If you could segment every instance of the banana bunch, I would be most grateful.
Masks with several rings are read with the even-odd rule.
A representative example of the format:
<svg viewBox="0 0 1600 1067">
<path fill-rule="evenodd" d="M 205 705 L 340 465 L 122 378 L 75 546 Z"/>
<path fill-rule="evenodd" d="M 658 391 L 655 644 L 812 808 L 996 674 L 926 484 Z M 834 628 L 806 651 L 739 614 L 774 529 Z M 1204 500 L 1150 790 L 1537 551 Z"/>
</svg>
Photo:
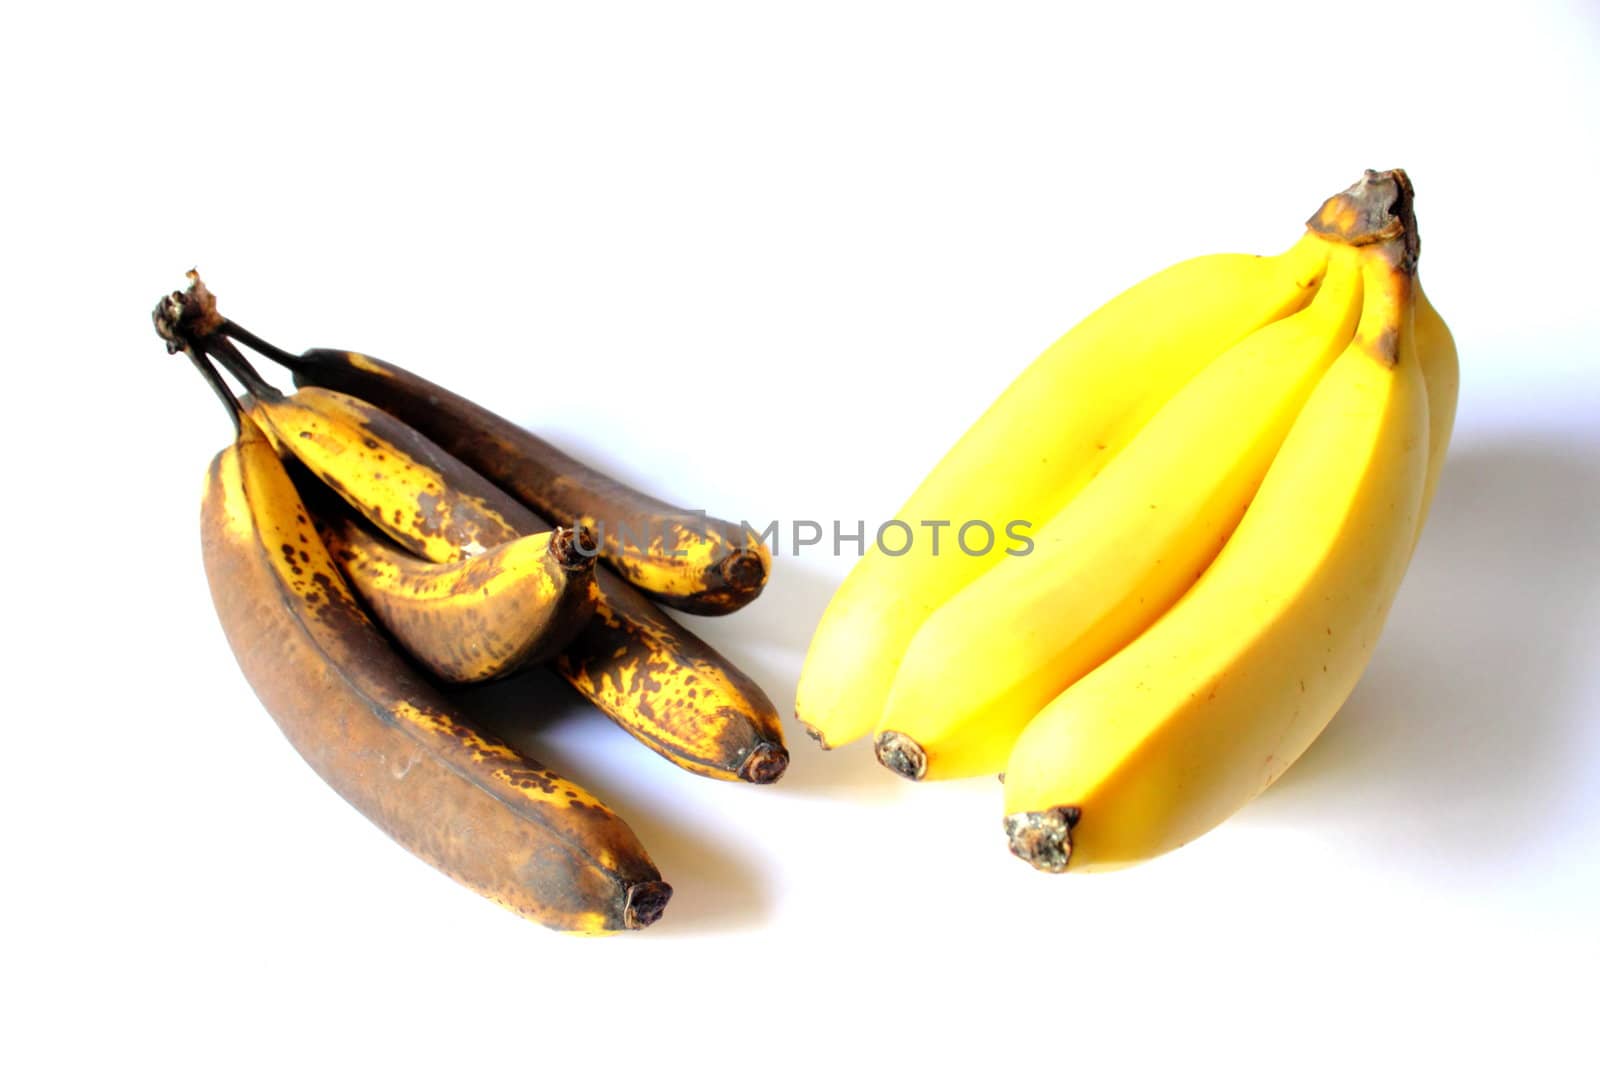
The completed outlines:
<svg viewBox="0 0 1600 1067">
<path fill-rule="evenodd" d="M 480 732 L 441 687 L 485 681 L 527 669 L 552 669 L 632 735 L 677 765 L 703 776 L 765 784 L 779 778 L 789 762 L 775 708 L 750 679 L 652 603 L 710 614 L 730 612 L 759 595 L 771 564 L 767 548 L 742 527 L 671 507 L 591 471 L 520 429 L 412 374 L 356 353 L 318 351 L 293 357 L 223 318 L 197 275 L 190 289 L 162 300 L 154 319 L 170 350 L 183 350 L 222 400 L 233 421 L 236 439 L 210 465 L 202 510 L 203 555 L 219 619 L 246 677 L 295 748 L 332 787 L 405 847 L 464 884 L 526 917 L 564 932 L 603 933 L 646 926 L 660 916 L 672 892 L 628 826 L 585 789 Z M 262 378 L 233 341 L 292 367 L 302 387 L 286 395 Z M 654 534 L 630 543 L 618 532 L 617 519 Z M 218 367 L 244 386 L 237 397 Z"/>
<path fill-rule="evenodd" d="M 1346 699 L 1370 657 L 1431 501 L 1453 421 L 1458 380 L 1454 341 L 1416 281 L 1417 237 L 1410 180 L 1398 170 L 1373 173 L 1324 203 L 1296 244 L 1278 256 L 1212 255 L 1176 264 L 1115 297 L 1054 344 L 1007 389 L 924 481 L 896 517 L 911 527 L 933 519 L 1030 530 L 1031 552 L 968 554 L 916 543 L 900 557 L 869 551 L 836 594 L 814 636 L 798 687 L 796 714 L 825 748 L 872 734 L 878 761 L 911 780 L 1003 773 L 1008 844 L 1016 855 L 1044 871 L 1103 869 L 1138 862 L 1192 841 L 1268 786 L 1306 749 Z"/>
</svg>

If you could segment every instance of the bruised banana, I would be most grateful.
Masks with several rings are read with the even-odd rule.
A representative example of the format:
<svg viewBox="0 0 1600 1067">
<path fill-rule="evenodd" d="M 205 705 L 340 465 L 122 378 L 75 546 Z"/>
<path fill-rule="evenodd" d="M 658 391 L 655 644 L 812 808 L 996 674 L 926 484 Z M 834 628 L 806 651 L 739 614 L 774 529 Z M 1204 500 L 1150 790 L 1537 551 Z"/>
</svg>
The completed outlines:
<svg viewBox="0 0 1600 1067">
<path fill-rule="evenodd" d="M 582 694 L 636 738 L 681 767 L 708 777 L 770 783 L 781 775 L 789 763 L 776 710 L 758 686 L 697 637 L 671 620 L 628 584 L 602 568 L 595 569 L 599 597 L 592 618 L 550 665 Z M 273 437 L 313 473 L 386 534 L 419 556 L 437 563 L 458 562 L 529 535 L 549 532 L 549 525 L 400 420 L 355 397 L 309 386 L 287 396 L 256 386 L 251 415 L 271 425 Z"/>
<path fill-rule="evenodd" d="M 1048 348 L 989 408 L 931 472 L 896 517 L 919 534 L 904 555 L 889 556 L 874 547 L 857 563 L 830 603 L 813 637 L 799 682 L 795 713 L 824 747 L 839 747 L 874 730 L 906 650 L 922 623 L 954 594 L 1005 557 L 993 551 L 975 555 L 936 546 L 921 524 L 948 522 L 954 531 L 973 521 L 1006 533 L 1039 525 L 1058 512 L 1136 436 L 1162 406 L 1202 368 L 1243 337 L 1306 306 L 1326 266 L 1328 242 L 1309 234 L 1278 256 L 1212 255 L 1179 263 L 1135 285 L 1100 308 Z"/>
<path fill-rule="evenodd" d="M 590 468 L 530 432 L 480 406 L 413 373 L 373 357 L 340 350 L 313 349 L 296 356 L 267 343 L 229 322 L 223 332 L 293 371 L 297 385 L 315 385 L 357 397 L 396 416 L 552 523 L 593 528 L 600 537 L 600 553 L 623 578 L 656 600 L 685 612 L 717 616 L 737 610 L 760 595 L 771 569 L 771 552 L 760 537 L 743 525 L 674 507 Z"/>
<path fill-rule="evenodd" d="M 1248 335 L 1198 373 L 1064 509 L 1032 533 L 1036 548 L 1026 556 L 1007 558 L 957 592 L 925 622 L 908 647 L 877 730 L 876 754 L 885 767 L 914 780 L 992 774 L 1004 769 L 1014 740 L 1040 708 L 1143 631 L 1187 591 L 1227 541 L 1321 374 L 1350 342 L 1361 308 L 1361 269 L 1354 248 L 1330 243 L 1328 272 L 1310 306 Z"/>
<path fill-rule="evenodd" d="M 314 528 L 272 444 L 247 418 L 235 442 L 214 460 L 208 472 L 201 520 L 205 566 L 219 618 L 245 675 L 293 746 L 328 784 L 396 841 L 452 878 L 525 917 L 557 930 L 594 934 L 643 927 L 658 919 L 671 893 L 630 828 L 584 789 L 476 731 L 390 647 L 356 602 Z"/>
<path fill-rule="evenodd" d="M 1005 777 L 1005 827 L 1012 852 L 1043 871 L 1090 870 L 1133 864 L 1178 847 L 1212 828 L 1270 784 L 1306 749 L 1347 698 L 1369 659 L 1410 557 L 1429 472 L 1429 413 L 1413 325 L 1414 230 L 1364 248 L 1364 305 L 1355 340 L 1330 368 L 1301 412 L 1242 521 L 1218 557 L 1187 595 L 1151 628 L 1048 705 L 1025 729 L 1013 749 Z M 1398 216 L 1396 187 L 1369 181 L 1376 207 Z"/>
<path fill-rule="evenodd" d="M 351 585 L 397 643 L 434 674 L 452 683 L 472 683 L 504 676 L 532 663 L 543 662 L 562 650 L 591 619 L 598 596 L 594 580 L 594 556 L 581 551 L 573 531 L 567 528 L 522 537 L 454 563 L 433 563 L 416 558 L 364 528 L 345 505 L 313 501 L 319 531 Z"/>
</svg>

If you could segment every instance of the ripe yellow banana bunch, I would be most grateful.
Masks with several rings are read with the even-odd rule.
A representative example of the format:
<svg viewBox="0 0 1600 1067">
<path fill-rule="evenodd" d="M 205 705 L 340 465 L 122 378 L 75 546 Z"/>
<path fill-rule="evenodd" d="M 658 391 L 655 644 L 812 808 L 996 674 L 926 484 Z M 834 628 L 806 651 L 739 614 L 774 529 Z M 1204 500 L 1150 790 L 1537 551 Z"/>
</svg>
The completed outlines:
<svg viewBox="0 0 1600 1067">
<path fill-rule="evenodd" d="M 1178 264 L 1122 293 L 1063 337 L 1025 371 L 931 473 L 897 516 L 903 522 L 982 520 L 997 529 L 1027 523 L 1031 552 L 968 554 L 919 545 L 897 558 L 870 551 L 838 591 L 814 637 L 797 692 L 797 715 L 827 748 L 873 733 L 878 761 L 911 780 L 1005 772 L 1006 830 L 1013 853 L 1046 871 L 1128 865 L 1182 845 L 1221 821 L 1273 781 L 1308 746 L 1348 696 L 1370 656 L 1430 503 L 1453 420 L 1458 380 L 1454 342 L 1416 283 L 1417 239 L 1409 179 L 1399 170 L 1372 173 L 1325 203 L 1295 246 L 1277 257 L 1208 256 Z"/>
</svg>

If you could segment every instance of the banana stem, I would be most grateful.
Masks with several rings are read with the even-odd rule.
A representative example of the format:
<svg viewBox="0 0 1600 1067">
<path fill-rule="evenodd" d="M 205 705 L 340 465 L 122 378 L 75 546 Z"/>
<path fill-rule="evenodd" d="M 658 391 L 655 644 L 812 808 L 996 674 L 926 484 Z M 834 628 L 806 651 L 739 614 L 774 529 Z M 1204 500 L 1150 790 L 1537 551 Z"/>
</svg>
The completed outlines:
<svg viewBox="0 0 1600 1067">
<path fill-rule="evenodd" d="M 200 372 L 223 403 L 230 416 L 236 433 L 241 429 L 242 411 L 237 398 L 208 359 L 202 354 L 191 348 L 186 348 L 185 351 L 191 362 Z"/>
<path fill-rule="evenodd" d="M 218 332 L 242 344 L 270 360 L 286 368 L 292 369 L 302 361 L 300 357 L 269 343 L 231 320 L 222 318 L 218 327 Z"/>
<path fill-rule="evenodd" d="M 228 338 L 224 330 L 231 324 L 217 311 L 215 298 L 194 270 L 187 272 L 191 282 L 188 291 L 172 293 L 159 302 L 153 314 L 156 331 L 167 344 L 169 352 L 185 351 L 192 357 L 209 357 L 236 379 L 251 395 L 260 399 L 279 399 L 283 394 L 263 378 Z M 216 369 L 208 363 L 202 369 L 209 379 L 215 379 Z M 228 392 L 229 401 L 237 408 L 237 400 Z"/>
<path fill-rule="evenodd" d="M 1327 238 L 1353 246 L 1389 243 L 1387 253 L 1395 266 L 1406 274 L 1414 273 L 1420 249 L 1414 210 L 1414 190 L 1407 173 L 1399 168 L 1385 171 L 1367 170 L 1361 180 L 1327 200 L 1307 222 L 1307 227 Z"/>
<path fill-rule="evenodd" d="M 214 333 L 201 340 L 201 349 L 215 359 L 244 386 L 247 392 L 259 399 L 280 399 L 283 393 L 262 377 L 227 337 Z"/>
</svg>

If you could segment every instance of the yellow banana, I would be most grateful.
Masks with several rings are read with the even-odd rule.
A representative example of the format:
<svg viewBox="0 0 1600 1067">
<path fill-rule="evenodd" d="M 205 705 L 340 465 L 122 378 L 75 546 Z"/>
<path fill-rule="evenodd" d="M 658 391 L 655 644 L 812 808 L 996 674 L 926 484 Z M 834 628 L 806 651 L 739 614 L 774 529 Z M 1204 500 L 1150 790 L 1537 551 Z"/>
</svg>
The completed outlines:
<svg viewBox="0 0 1600 1067">
<path fill-rule="evenodd" d="M 1412 261 L 1398 238 L 1364 251 L 1364 306 L 1356 338 L 1317 385 L 1232 538 L 1191 591 L 1150 629 L 1047 706 L 1018 738 L 1005 774 L 1005 826 L 1012 852 L 1043 871 L 1090 870 L 1134 863 L 1180 846 L 1213 827 L 1271 783 L 1303 752 L 1342 704 L 1365 668 L 1405 569 L 1419 517 L 1428 465 L 1428 410 L 1412 324 Z"/>
<path fill-rule="evenodd" d="M 459 562 L 439 564 L 417 559 L 359 525 L 347 508 L 334 508 L 330 504 L 313 508 L 321 517 L 317 527 L 349 581 L 396 642 L 433 673 L 449 682 L 470 683 L 504 676 L 528 664 L 546 660 L 563 649 L 592 617 L 597 597 L 594 579 L 595 555 L 582 552 L 568 528 L 521 537 Z"/>
<path fill-rule="evenodd" d="M 1414 212 L 1414 187 L 1405 171 L 1398 169 L 1386 171 L 1367 171 L 1362 181 L 1326 201 L 1306 224 L 1310 230 L 1353 245 L 1402 241 L 1406 258 L 1413 268 L 1414 320 L 1415 340 L 1428 400 L 1430 418 L 1428 475 L 1417 533 L 1420 538 L 1441 473 L 1454 422 L 1459 390 L 1459 371 L 1456 347 L 1451 332 L 1424 294 L 1414 270 L 1420 248 Z"/>
<path fill-rule="evenodd" d="M 1054 514 L 1117 455 L 1163 405 L 1205 365 L 1244 336 L 1305 306 L 1325 269 L 1327 243 L 1309 234 L 1279 256 L 1213 255 L 1176 264 L 1118 295 L 1053 344 L 1002 394 L 926 478 L 896 516 L 913 533 L 909 550 L 895 557 L 873 545 L 835 594 L 811 642 L 798 687 L 796 713 L 823 747 L 839 746 L 869 733 L 878 721 L 906 646 L 926 618 L 957 591 L 1007 555 L 998 549 L 971 556 L 952 542 L 966 523 L 984 523 L 999 537 L 1040 524 Z"/>
<path fill-rule="evenodd" d="M 926 621 L 909 645 L 877 730 L 876 753 L 886 767 L 911 779 L 993 774 L 1004 768 L 1016 736 L 1045 704 L 1143 631 L 1190 588 L 1232 533 L 1301 408 L 1325 370 L 1351 340 L 1361 308 L 1361 270 L 1356 249 L 1330 243 L 1330 264 L 1318 294 L 1307 308 L 1263 327 L 1240 341 L 1197 374 L 1079 494 L 1033 534 L 1036 546 L 1029 555 L 1004 560 L 956 593 Z"/>
</svg>

